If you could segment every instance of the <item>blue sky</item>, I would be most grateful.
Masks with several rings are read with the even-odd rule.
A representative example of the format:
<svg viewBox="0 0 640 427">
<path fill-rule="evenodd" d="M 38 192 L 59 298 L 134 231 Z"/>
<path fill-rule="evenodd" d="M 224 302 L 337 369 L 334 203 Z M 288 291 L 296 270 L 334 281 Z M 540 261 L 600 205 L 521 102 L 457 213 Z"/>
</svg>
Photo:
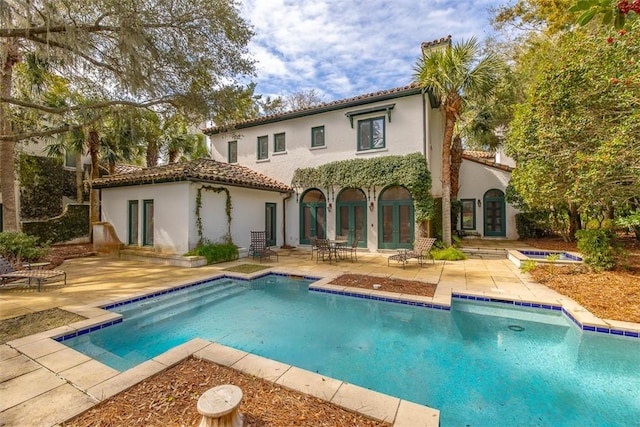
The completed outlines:
<svg viewBox="0 0 640 427">
<path fill-rule="evenodd" d="M 243 0 L 241 9 L 242 14 L 252 25 L 256 34 L 249 46 L 251 54 L 257 61 L 256 94 L 276 96 L 314 89 L 321 95 L 323 101 L 331 101 L 406 85 L 412 81 L 415 65 L 420 55 L 420 44 L 451 35 L 454 42 L 476 36 L 481 40 L 491 33 L 489 9 L 497 7 L 503 1 L 489 0 L 455 1 L 447 0 L 371 0 L 360 2 L 349 2 L 342 0 Z"/>
</svg>

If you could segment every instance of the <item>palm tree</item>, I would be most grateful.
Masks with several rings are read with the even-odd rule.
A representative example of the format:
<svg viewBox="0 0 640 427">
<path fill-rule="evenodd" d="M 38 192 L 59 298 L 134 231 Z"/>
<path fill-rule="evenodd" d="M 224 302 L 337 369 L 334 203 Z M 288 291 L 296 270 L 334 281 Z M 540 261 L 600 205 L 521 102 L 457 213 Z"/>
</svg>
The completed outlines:
<svg viewBox="0 0 640 427">
<path fill-rule="evenodd" d="M 490 54 L 482 56 L 478 41 L 475 37 L 454 45 L 449 43 L 444 46 L 435 46 L 423 50 L 423 56 L 416 66 L 415 78 L 418 83 L 432 94 L 439 102 L 445 113 L 445 127 L 442 151 L 443 241 L 447 246 L 451 246 L 451 150 L 455 126 L 469 99 L 477 100 L 490 97 L 495 89 L 503 64 L 497 56 Z"/>
</svg>

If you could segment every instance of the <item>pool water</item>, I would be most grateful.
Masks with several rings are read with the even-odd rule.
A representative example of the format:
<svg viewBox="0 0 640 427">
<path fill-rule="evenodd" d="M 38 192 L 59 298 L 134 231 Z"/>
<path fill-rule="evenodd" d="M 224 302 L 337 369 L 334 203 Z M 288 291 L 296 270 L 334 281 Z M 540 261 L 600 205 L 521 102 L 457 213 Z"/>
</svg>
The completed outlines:
<svg viewBox="0 0 640 427">
<path fill-rule="evenodd" d="M 580 332 L 561 313 L 499 307 L 479 302 L 455 301 L 450 312 L 307 291 L 309 281 L 269 276 L 251 281 L 220 279 L 201 286 L 116 308 L 125 317 L 122 323 L 63 342 L 118 370 L 128 369 L 194 337 L 199 337 L 438 409 L 442 426 L 486 426 L 543 425 L 564 426 L 637 425 L 640 418 L 640 340 Z"/>
</svg>

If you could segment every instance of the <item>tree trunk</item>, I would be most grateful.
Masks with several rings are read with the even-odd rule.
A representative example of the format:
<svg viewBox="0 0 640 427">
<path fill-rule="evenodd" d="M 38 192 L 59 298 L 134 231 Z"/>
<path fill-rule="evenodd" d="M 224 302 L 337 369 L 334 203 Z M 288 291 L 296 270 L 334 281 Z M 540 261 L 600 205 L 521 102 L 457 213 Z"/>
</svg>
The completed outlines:
<svg viewBox="0 0 640 427">
<path fill-rule="evenodd" d="M 82 162 L 82 153 L 77 151 L 75 155 L 76 161 L 76 169 L 75 173 L 76 185 L 76 202 L 81 205 L 84 201 L 84 186 L 83 182 L 84 172 Z"/>
<path fill-rule="evenodd" d="M 91 129 L 88 133 L 88 145 L 91 162 L 91 180 L 99 178 L 99 150 L 100 146 L 99 135 L 95 129 Z M 92 188 L 90 195 L 90 223 L 92 224 L 99 221 L 100 216 L 99 191 Z"/>
<path fill-rule="evenodd" d="M 2 231 L 19 231 L 16 196 L 15 163 L 15 140 L 5 140 L 0 143 L 0 190 L 2 195 L 3 223 Z M 11 98 L 12 77 L 13 65 L 19 61 L 19 54 L 18 47 L 14 39 L 7 39 L 0 42 L 0 93 L 2 97 Z M 8 104 L 0 103 L 0 133 L 4 136 L 8 136 L 12 134 L 12 129 Z"/>
<path fill-rule="evenodd" d="M 179 152 L 175 150 L 170 150 L 168 153 L 168 163 L 170 164 L 175 163 L 178 157 Z"/>
<path fill-rule="evenodd" d="M 149 167 L 157 166 L 159 157 L 159 149 L 157 141 L 150 141 L 147 146 L 146 157 L 146 166 Z"/>
<path fill-rule="evenodd" d="M 460 171 L 462 160 L 463 149 L 460 135 L 455 135 L 452 142 L 451 155 L 451 196 L 452 200 L 456 200 L 458 198 L 459 188 L 459 183 Z"/>
<path fill-rule="evenodd" d="M 581 219 L 580 214 L 577 207 L 574 203 L 569 203 L 568 215 L 569 217 L 569 228 L 567 236 L 567 240 L 572 242 L 576 240 L 576 236 L 575 235 L 577 230 L 581 229 Z"/>
<path fill-rule="evenodd" d="M 451 246 L 452 242 L 452 236 L 451 229 L 452 225 L 451 212 L 451 151 L 454 129 L 461 105 L 461 98 L 455 94 L 450 94 L 449 99 L 444 106 L 445 110 L 445 126 L 442 151 L 442 198 L 443 202 L 442 211 L 443 223 L 442 225 L 443 241 L 446 247 Z"/>
</svg>

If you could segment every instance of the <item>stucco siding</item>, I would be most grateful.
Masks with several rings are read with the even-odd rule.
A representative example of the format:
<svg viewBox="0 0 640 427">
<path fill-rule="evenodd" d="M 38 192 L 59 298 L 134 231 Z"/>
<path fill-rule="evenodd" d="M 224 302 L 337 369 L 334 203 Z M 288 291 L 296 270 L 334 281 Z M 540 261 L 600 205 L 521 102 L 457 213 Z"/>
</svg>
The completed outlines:
<svg viewBox="0 0 640 427">
<path fill-rule="evenodd" d="M 154 200 L 154 249 L 161 252 L 183 253 L 189 250 L 189 243 L 190 229 L 193 217 L 189 195 L 189 183 L 182 182 L 178 183 L 167 183 L 152 185 L 106 188 L 102 189 L 102 220 L 112 224 L 120 240 L 124 243 L 128 243 L 129 224 L 128 217 L 129 200 L 139 200 L 139 225 L 143 227 L 143 200 Z M 141 230 L 138 237 L 142 238 Z M 140 239 L 139 244 L 143 244 Z"/>
<path fill-rule="evenodd" d="M 480 200 L 482 205 L 482 200 L 485 193 L 490 190 L 497 189 L 504 192 L 510 180 L 510 172 L 484 165 L 471 161 L 464 160 L 461 166 L 460 173 L 460 187 L 458 195 L 458 199 L 471 199 Z M 511 239 L 517 239 L 518 237 L 514 215 L 520 211 L 505 202 L 506 214 L 506 238 Z M 476 230 L 474 230 L 484 236 L 484 212 L 483 205 L 476 208 Z"/>
<path fill-rule="evenodd" d="M 418 152 L 423 152 L 430 139 L 424 128 L 422 95 L 418 94 L 386 101 L 333 111 L 252 127 L 240 129 L 210 136 L 212 159 L 224 162 L 228 162 L 228 141 L 238 141 L 238 163 L 265 174 L 289 184 L 296 168 L 313 167 L 334 161 L 364 157 L 391 155 L 402 155 Z M 357 151 L 358 128 L 358 120 L 385 116 L 385 148 L 379 150 Z M 390 104 L 396 104 L 391 111 L 391 122 L 385 111 L 381 111 L 353 116 L 353 128 L 345 113 Z M 324 125 L 325 131 L 325 147 L 311 148 L 311 128 Z M 257 160 L 257 140 L 258 136 L 268 136 L 268 160 Z M 285 132 L 286 151 L 282 153 L 274 153 L 274 134 Z M 435 122 L 431 128 L 431 134 L 436 133 L 439 126 Z M 439 114 L 431 114 L 432 119 Z M 430 109 L 427 101 L 426 108 Z"/>
</svg>

